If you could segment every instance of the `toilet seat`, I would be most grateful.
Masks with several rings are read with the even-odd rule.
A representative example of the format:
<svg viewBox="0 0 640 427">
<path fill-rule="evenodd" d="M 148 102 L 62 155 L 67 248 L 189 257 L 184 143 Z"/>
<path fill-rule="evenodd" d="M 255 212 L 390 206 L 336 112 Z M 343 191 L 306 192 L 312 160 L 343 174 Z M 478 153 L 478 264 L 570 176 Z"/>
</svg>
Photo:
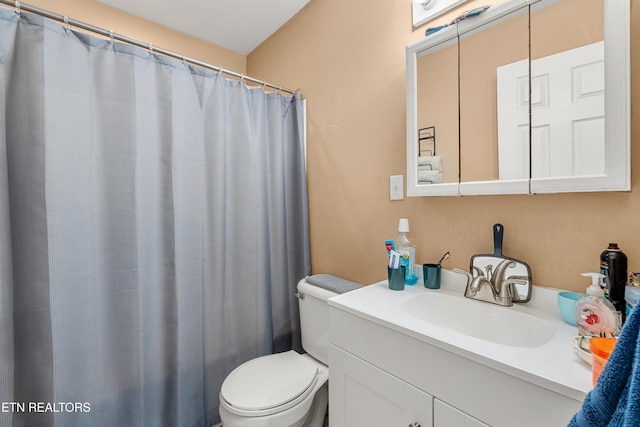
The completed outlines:
<svg viewBox="0 0 640 427">
<path fill-rule="evenodd" d="M 251 360 L 236 368 L 225 380 L 220 391 L 221 403 L 229 411 L 238 415 L 250 417 L 266 416 L 284 411 L 298 404 L 312 393 L 318 380 L 318 366 L 306 358 L 294 351 L 287 352 L 264 356 Z"/>
</svg>

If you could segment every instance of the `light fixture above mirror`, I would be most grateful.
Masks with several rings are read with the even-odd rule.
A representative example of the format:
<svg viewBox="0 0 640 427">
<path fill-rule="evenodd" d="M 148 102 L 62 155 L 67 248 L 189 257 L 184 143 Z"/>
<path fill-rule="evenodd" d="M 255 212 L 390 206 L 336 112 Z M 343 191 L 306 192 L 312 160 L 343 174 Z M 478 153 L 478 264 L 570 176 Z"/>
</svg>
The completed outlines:
<svg viewBox="0 0 640 427">
<path fill-rule="evenodd" d="M 468 1 L 469 0 L 411 0 L 412 6 L 413 26 L 418 27 L 431 20 Z"/>
</svg>

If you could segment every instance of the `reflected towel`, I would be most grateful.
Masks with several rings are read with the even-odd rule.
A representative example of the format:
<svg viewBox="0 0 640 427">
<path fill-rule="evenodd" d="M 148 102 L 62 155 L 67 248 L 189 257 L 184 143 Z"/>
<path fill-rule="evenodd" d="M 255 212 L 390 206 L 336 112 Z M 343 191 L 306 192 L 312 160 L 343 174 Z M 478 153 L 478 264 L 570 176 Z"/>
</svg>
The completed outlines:
<svg viewBox="0 0 640 427">
<path fill-rule="evenodd" d="M 599 377 L 595 387 L 586 397 L 582 407 L 575 415 L 571 421 L 568 427 L 625 427 L 640 426 L 640 312 L 637 305 L 627 320 L 611 355 Z"/>
<path fill-rule="evenodd" d="M 422 156 L 418 157 L 418 165 L 419 167 L 424 166 L 430 166 L 432 171 L 433 170 L 441 170 L 442 168 L 442 156 Z"/>
<path fill-rule="evenodd" d="M 419 183 L 433 183 L 433 184 L 442 182 L 442 175 L 441 171 L 437 170 L 418 170 L 417 174 Z"/>
</svg>

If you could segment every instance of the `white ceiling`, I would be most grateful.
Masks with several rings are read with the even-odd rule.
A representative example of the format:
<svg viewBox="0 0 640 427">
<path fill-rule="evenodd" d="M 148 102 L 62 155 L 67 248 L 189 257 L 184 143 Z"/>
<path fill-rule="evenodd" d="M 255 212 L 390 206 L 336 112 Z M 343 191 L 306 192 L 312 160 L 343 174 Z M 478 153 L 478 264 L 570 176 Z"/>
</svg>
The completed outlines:
<svg viewBox="0 0 640 427">
<path fill-rule="evenodd" d="M 212 43 L 244 55 L 248 54 L 265 40 L 299 11 L 310 0 L 146 0 L 97 0 L 100 2 L 132 14 Z"/>
</svg>

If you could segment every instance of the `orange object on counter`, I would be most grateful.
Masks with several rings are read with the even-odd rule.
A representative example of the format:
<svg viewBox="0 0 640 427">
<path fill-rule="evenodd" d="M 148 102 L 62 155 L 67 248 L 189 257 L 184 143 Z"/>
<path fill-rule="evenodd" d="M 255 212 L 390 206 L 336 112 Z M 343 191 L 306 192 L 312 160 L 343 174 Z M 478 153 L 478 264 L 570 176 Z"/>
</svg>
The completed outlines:
<svg viewBox="0 0 640 427">
<path fill-rule="evenodd" d="M 597 380 L 609 357 L 612 352 L 617 341 L 617 338 L 601 338 L 595 337 L 590 339 L 590 350 L 592 354 L 592 382 L 595 387 Z"/>
</svg>

